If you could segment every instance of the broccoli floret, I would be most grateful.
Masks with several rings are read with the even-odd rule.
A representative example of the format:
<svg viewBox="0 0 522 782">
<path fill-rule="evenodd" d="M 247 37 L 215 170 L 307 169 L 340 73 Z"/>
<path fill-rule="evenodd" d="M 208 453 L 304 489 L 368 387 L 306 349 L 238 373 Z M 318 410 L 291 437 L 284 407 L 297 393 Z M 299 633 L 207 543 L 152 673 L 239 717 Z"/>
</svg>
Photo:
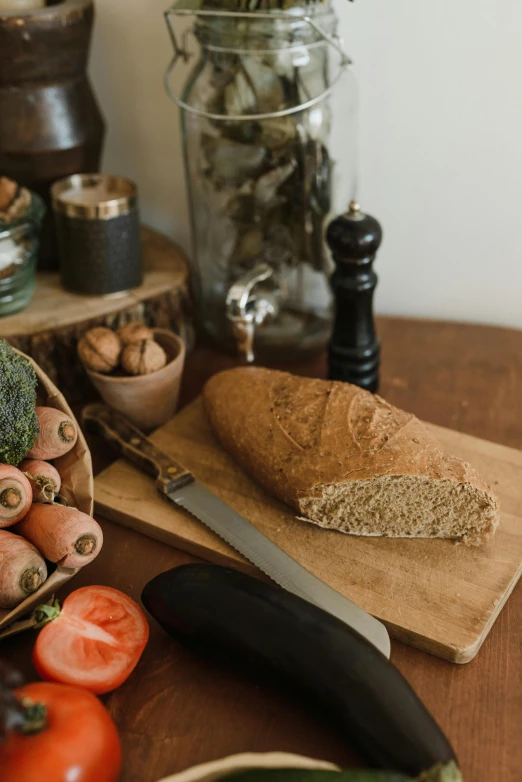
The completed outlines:
<svg viewBox="0 0 522 782">
<path fill-rule="evenodd" d="M 32 366 L 25 358 L 13 351 L 5 340 L 0 340 L 0 463 L 6 463 L 16 465 L 20 463 L 35 443 L 38 433 L 38 421 L 35 408 L 36 404 L 36 394 L 37 376 Z"/>
</svg>

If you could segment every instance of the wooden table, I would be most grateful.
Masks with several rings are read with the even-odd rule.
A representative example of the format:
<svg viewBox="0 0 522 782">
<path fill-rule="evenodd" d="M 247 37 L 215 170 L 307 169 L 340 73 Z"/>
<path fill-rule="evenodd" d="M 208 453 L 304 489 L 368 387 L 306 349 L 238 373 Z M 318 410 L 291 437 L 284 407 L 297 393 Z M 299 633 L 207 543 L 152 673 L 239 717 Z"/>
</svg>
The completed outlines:
<svg viewBox="0 0 522 782">
<path fill-rule="evenodd" d="M 309 706 L 288 695 L 208 664 L 176 644 L 151 621 L 151 640 L 135 672 L 123 686 L 105 699 L 121 733 L 125 758 L 122 782 L 151 782 L 195 764 L 243 751 L 286 750 L 349 765 L 357 763 L 348 741 Z M 482 326 L 384 318 L 378 322 L 383 344 L 382 396 L 426 420 L 522 449 L 522 332 Z M 466 666 L 455 666 L 393 641 L 391 658 L 411 683 L 454 744 L 466 782 L 519 782 L 522 777 L 522 743 L 519 735 L 522 722 L 522 583 L 517 586 L 476 659 Z M 104 548 L 98 558 L 70 583 L 70 590 L 86 584 L 103 583 L 119 588 L 138 599 L 143 586 L 153 575 L 194 558 L 106 521 Z M 200 348 L 188 361 L 182 401 L 195 397 L 208 375 L 234 362 L 230 359 Z M 30 675 L 31 635 L 9 639 L 0 651 L 15 660 Z M 324 359 L 293 369 L 303 374 L 324 375 Z M 106 448 L 91 439 L 97 469 L 107 463 Z"/>
</svg>

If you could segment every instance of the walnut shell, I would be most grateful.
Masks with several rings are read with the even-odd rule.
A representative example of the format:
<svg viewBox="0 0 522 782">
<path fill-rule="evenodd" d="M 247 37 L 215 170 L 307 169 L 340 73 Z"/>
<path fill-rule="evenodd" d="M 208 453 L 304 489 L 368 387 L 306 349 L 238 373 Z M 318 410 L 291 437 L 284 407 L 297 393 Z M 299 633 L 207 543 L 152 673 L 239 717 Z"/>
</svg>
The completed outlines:
<svg viewBox="0 0 522 782">
<path fill-rule="evenodd" d="M 116 332 L 124 346 L 136 342 L 143 340 L 154 340 L 154 334 L 152 330 L 144 324 L 140 322 L 133 322 L 120 327 Z"/>
<path fill-rule="evenodd" d="M 0 177 L 0 222 L 8 224 L 14 222 L 22 217 L 29 209 L 31 205 L 31 192 L 26 188 L 21 187 L 15 182 L 5 177 Z"/>
<path fill-rule="evenodd" d="M 0 211 L 6 210 L 14 200 L 18 187 L 17 183 L 3 176 L 0 179 Z"/>
<path fill-rule="evenodd" d="M 117 366 L 120 356 L 122 348 L 121 341 L 115 332 L 108 328 L 102 327 L 96 327 L 86 332 L 78 344 L 77 350 L 80 359 L 85 368 L 101 373 L 109 373 Z"/>
<path fill-rule="evenodd" d="M 165 352 L 161 346 L 153 340 L 145 339 L 138 342 L 134 342 L 126 346 L 123 351 L 121 363 L 124 370 L 128 373 L 134 375 L 140 375 L 149 374 L 162 368 L 167 362 L 167 357 Z"/>
</svg>

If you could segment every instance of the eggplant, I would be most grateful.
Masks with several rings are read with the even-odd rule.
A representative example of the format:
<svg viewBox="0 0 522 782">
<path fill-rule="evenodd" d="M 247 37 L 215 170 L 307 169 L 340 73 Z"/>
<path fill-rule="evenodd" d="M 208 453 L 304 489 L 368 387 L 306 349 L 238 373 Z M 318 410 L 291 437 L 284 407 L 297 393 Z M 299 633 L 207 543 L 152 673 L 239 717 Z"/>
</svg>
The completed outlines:
<svg viewBox="0 0 522 782">
<path fill-rule="evenodd" d="M 230 568 L 209 564 L 189 564 L 174 568 L 153 578 L 143 589 L 142 600 L 145 607 L 164 629 L 177 640 L 192 647 L 224 651 L 239 663 L 246 661 L 277 673 L 322 704 L 347 736 L 350 743 L 372 768 L 398 772 L 415 777 L 437 765 L 457 764 L 453 749 L 434 719 L 401 673 L 368 641 L 341 621 L 319 608 L 271 583 L 262 581 Z"/>
</svg>

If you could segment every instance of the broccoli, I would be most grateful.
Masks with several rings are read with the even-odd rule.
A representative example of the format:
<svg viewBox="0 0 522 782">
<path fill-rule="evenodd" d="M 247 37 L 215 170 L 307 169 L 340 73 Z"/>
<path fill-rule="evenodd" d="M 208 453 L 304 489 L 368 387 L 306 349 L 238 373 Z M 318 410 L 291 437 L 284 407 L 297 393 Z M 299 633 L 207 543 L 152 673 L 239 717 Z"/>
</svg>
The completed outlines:
<svg viewBox="0 0 522 782">
<path fill-rule="evenodd" d="M 20 463 L 35 443 L 38 433 L 38 421 L 35 408 L 36 404 L 36 394 L 37 376 L 31 364 L 23 357 L 14 351 L 5 340 L 0 340 L 0 463 L 6 463 L 16 465 Z"/>
</svg>

